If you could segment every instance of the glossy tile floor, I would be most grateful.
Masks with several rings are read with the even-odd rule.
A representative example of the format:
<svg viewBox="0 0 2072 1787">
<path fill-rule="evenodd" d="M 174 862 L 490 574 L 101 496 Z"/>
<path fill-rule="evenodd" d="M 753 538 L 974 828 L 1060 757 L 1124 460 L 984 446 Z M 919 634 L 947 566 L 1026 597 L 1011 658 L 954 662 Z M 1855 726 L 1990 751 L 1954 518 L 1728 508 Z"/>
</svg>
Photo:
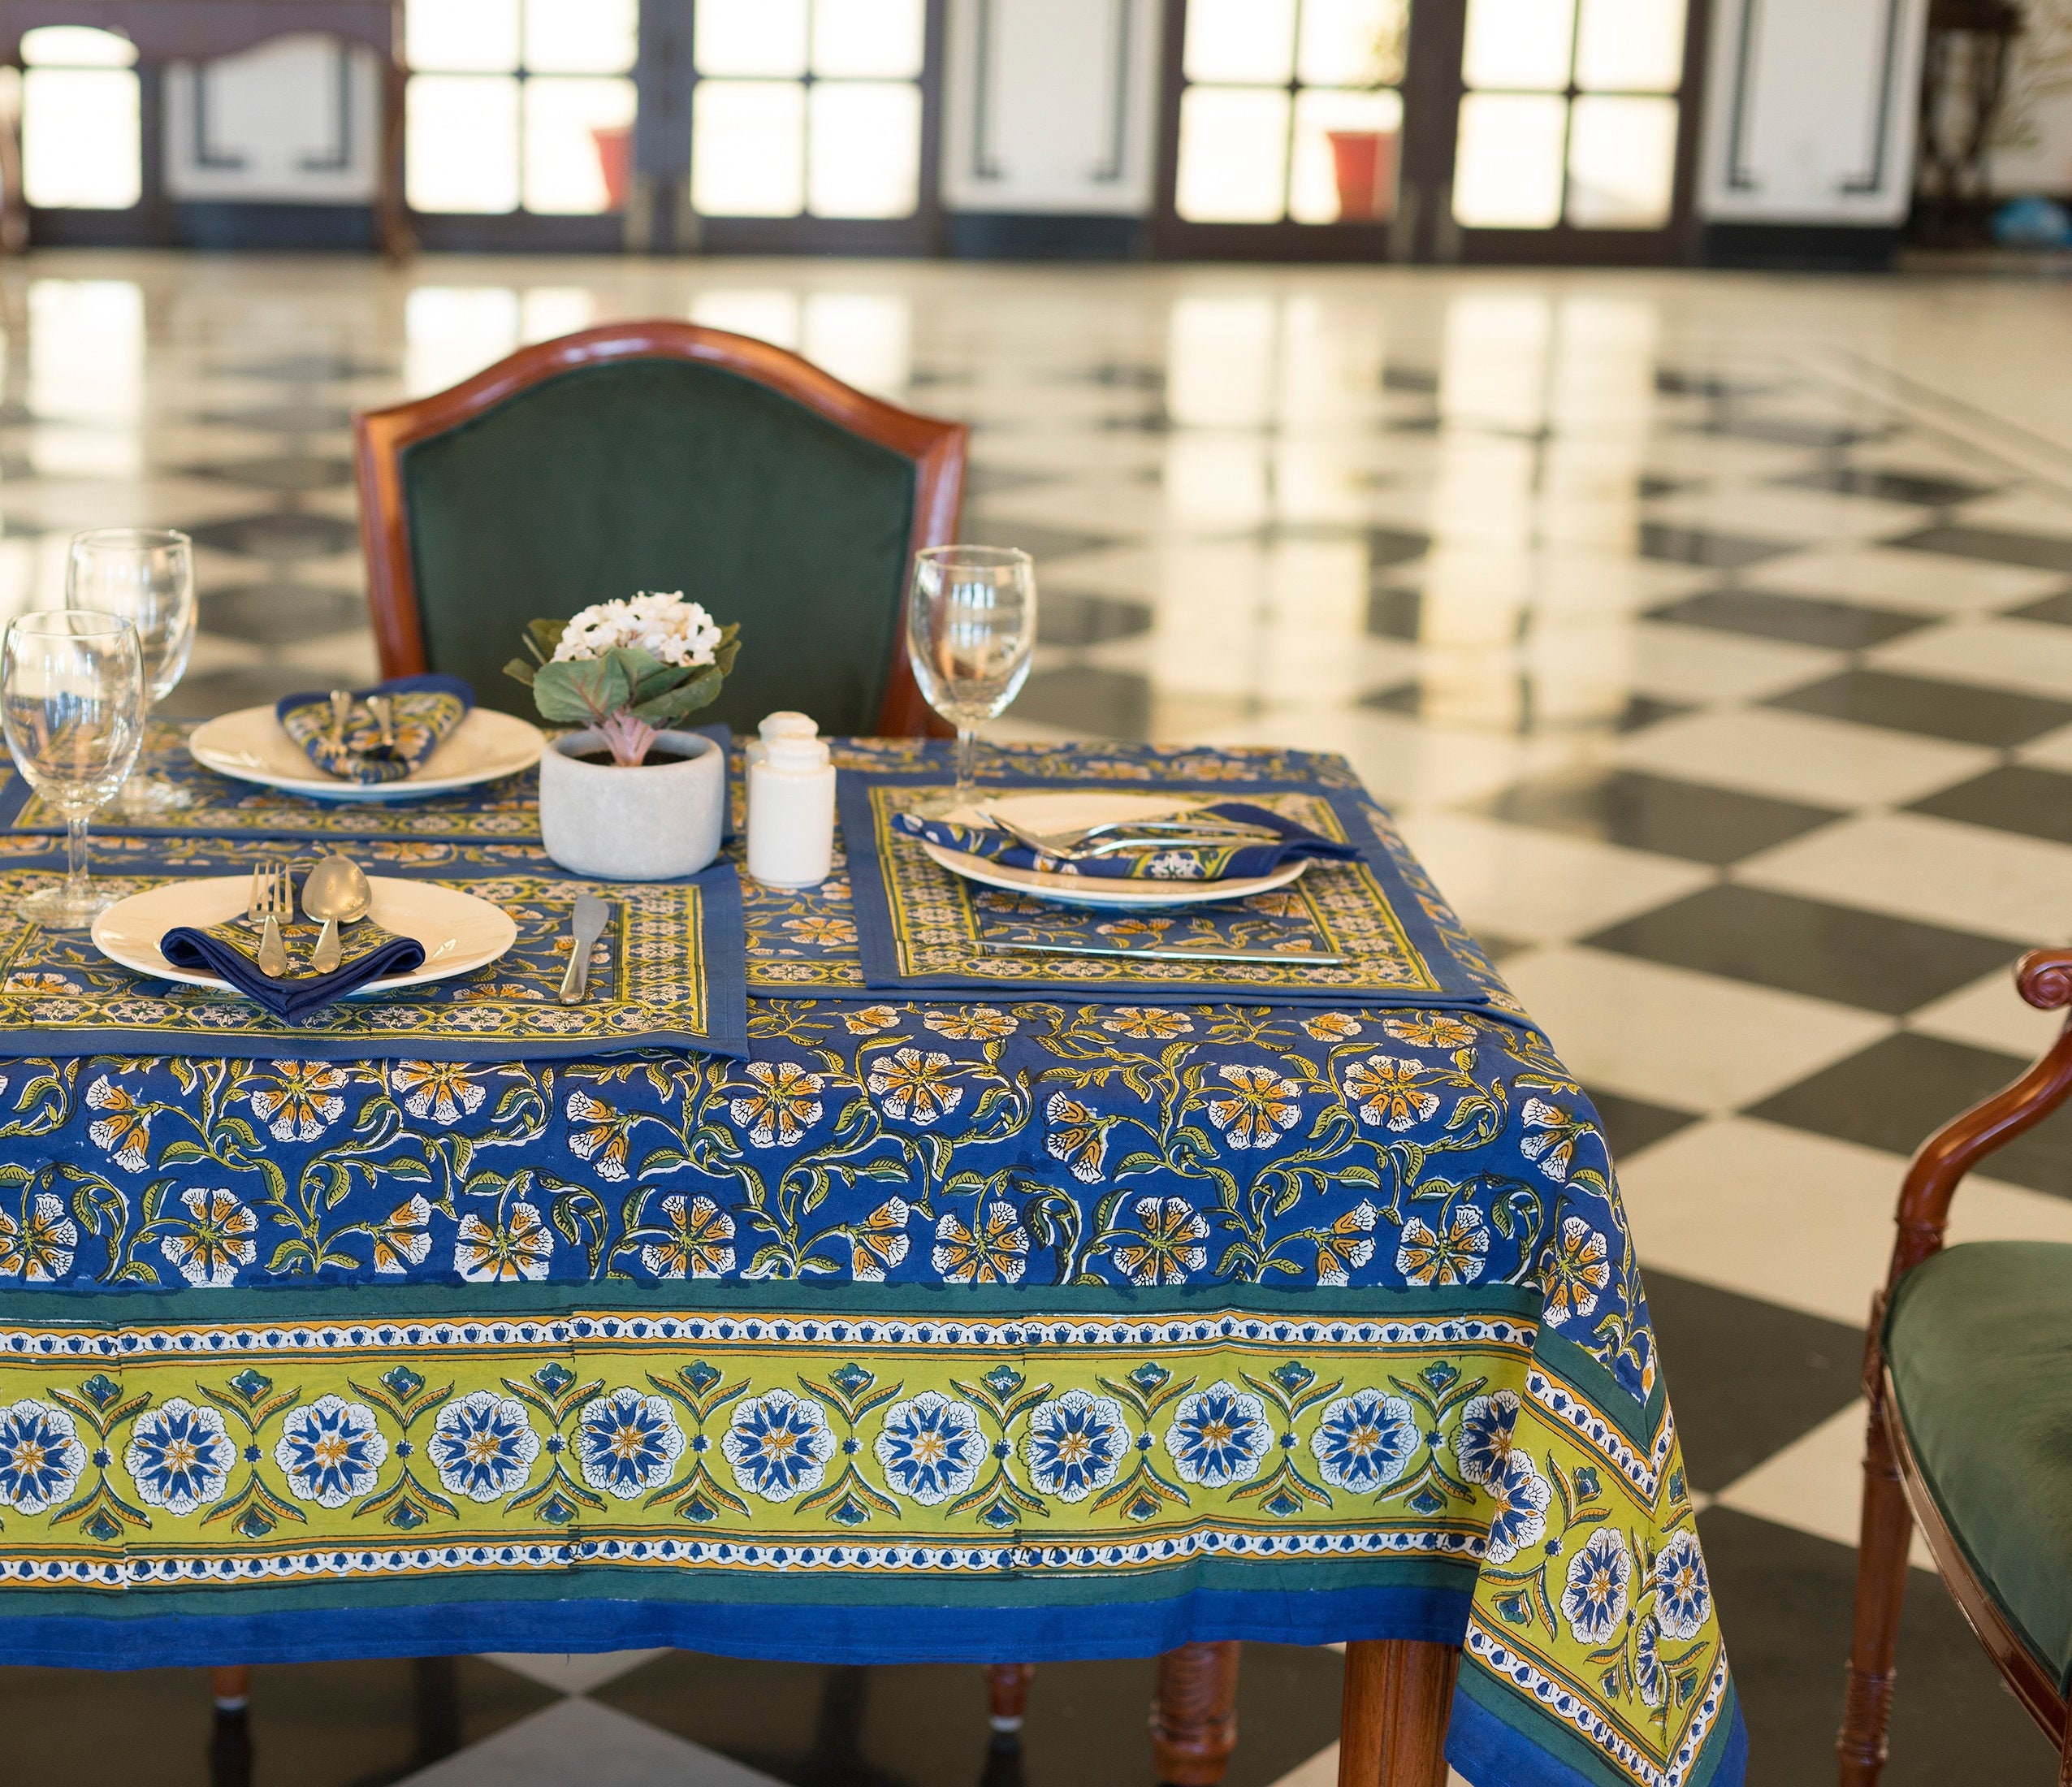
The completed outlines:
<svg viewBox="0 0 2072 1787">
<path fill-rule="evenodd" d="M 2071 321 L 2057 288 L 2012 281 L 1774 279 L 1743 276 L 426 259 L 398 275 L 356 262 L 71 255 L 0 271 L 0 609 L 54 600 L 68 531 L 123 521 L 185 526 L 199 543 L 205 634 L 171 711 L 200 715 L 370 673 L 344 429 L 352 408 L 448 384 L 517 344 L 615 315 L 682 314 L 794 344 L 856 383 L 976 425 L 967 534 L 1034 550 L 1046 602 L 1040 663 L 1001 734 L 1279 741 L 1346 751 L 1379 793 L 1598 1101 L 1614 1137 L 1753 1740 L 1754 1782 L 1831 1781 L 1852 1577 L 1862 1332 L 1904 1157 L 1934 1123 L 2013 1075 L 2053 1028 L 2014 999 L 2005 970 L 2024 946 L 2072 937 L 2072 430 L 2061 400 Z M 802 1787 L 1144 1783 L 1148 1666 L 1058 1667 L 1039 1672 L 1023 1756 L 989 1755 L 975 1670 L 824 1670 L 650 1654 L 263 1669 L 254 1689 L 255 1781 L 274 1784 L 794 1783 Z M 8 1768 L 48 1787 L 207 1780 L 207 1696 L 198 1677 L 0 1671 Z M 1914 1577 L 1888 1781 L 2048 1782 L 2053 1763 L 1928 1573 Z M 1328 1787 L 1338 1659 L 1262 1647 L 1249 1652 L 1235 1787 Z M 2053 1123 L 2005 1152 L 1958 1203 L 1959 1232 L 2072 1239 L 2072 1123 Z"/>
</svg>

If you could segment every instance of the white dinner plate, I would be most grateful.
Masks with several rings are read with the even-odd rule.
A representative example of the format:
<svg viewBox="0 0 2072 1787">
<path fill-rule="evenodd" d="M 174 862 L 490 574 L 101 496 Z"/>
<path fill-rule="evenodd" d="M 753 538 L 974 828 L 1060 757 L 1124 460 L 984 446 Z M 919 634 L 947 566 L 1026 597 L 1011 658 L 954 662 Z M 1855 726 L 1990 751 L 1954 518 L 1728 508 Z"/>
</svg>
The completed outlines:
<svg viewBox="0 0 2072 1787">
<path fill-rule="evenodd" d="M 271 706 L 240 710 L 204 722 L 188 737 L 188 751 L 201 766 L 227 777 L 332 801 L 396 801 L 449 792 L 515 773 L 537 764 L 546 743 L 539 729 L 516 716 L 478 707 L 473 709 L 413 775 L 400 781 L 361 784 L 320 770 L 287 734 Z"/>
<path fill-rule="evenodd" d="M 1304 872 L 1312 859 L 1298 858 L 1264 876 L 1212 881 L 1127 880 L 1118 877 L 1069 875 L 1010 867 L 923 841 L 922 847 L 936 863 L 961 877 L 993 887 L 1078 904 L 1129 908 L 1163 908 L 1237 899 L 1285 886 Z M 1059 790 L 984 796 L 982 805 L 1029 829 L 1046 833 L 1067 830 L 1120 819 L 1140 820 L 1166 816 L 1213 803 L 1213 797 L 1186 798 L 1107 790 Z M 975 825 L 988 823 L 980 813 L 961 808 L 950 816 L 954 822 Z"/>
<path fill-rule="evenodd" d="M 498 959 L 513 946 L 517 931 L 513 919 L 503 909 L 473 894 L 428 882 L 378 876 L 367 877 L 373 898 L 370 917 L 394 933 L 420 941 L 426 950 L 426 962 L 417 970 L 370 981 L 358 992 L 370 993 L 404 989 L 469 972 Z M 107 907 L 93 923 L 91 939 L 104 954 L 126 967 L 154 977 L 229 991 L 227 983 L 210 974 L 172 967 L 158 950 L 158 941 L 170 929 L 184 925 L 202 928 L 244 915 L 251 889 L 249 875 L 180 880 L 124 898 Z"/>
</svg>

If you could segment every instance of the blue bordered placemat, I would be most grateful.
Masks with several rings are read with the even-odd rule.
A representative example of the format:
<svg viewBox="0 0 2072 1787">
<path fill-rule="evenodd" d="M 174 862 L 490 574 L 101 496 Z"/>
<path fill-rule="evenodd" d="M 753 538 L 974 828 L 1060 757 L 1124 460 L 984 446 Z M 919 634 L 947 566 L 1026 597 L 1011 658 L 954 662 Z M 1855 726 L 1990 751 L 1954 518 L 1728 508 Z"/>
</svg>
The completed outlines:
<svg viewBox="0 0 2072 1787">
<path fill-rule="evenodd" d="M 975 885 L 940 868 L 891 823 L 896 812 L 949 787 L 934 778 L 844 772 L 837 797 L 865 981 L 872 992 L 963 990 L 1166 1002 L 1233 997 L 1274 1002 L 1473 1007 L 1490 1004 L 1487 963 L 1429 883 L 1412 884 L 1408 859 L 1389 849 L 1369 820 L 1372 810 L 1357 791 L 1317 781 L 1244 783 L 1242 797 L 1360 850 L 1358 863 L 1316 864 L 1287 887 L 1239 901 L 1149 911 L 1077 907 Z M 1196 962 L 984 950 L 984 941 L 1130 948 L 1180 946 L 1343 954 L 1345 963 Z M 1231 782 L 1162 780 L 1159 791 L 1231 798 Z M 988 786 L 1058 789 L 1069 777 L 989 777 Z"/>
</svg>

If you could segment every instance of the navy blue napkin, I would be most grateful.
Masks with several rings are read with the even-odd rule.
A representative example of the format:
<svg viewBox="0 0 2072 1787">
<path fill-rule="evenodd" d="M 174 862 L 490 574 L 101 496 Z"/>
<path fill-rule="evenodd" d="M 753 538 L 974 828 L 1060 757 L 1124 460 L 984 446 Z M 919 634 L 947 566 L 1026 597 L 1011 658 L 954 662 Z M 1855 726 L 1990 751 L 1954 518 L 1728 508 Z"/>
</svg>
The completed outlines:
<svg viewBox="0 0 2072 1787">
<path fill-rule="evenodd" d="M 309 963 L 321 926 L 301 921 L 280 926 L 291 960 L 288 975 L 277 980 L 262 974 L 255 960 L 262 932 L 238 919 L 206 928 L 177 927 L 160 939 L 160 952 L 175 967 L 214 974 L 276 1017 L 292 1023 L 384 976 L 409 972 L 422 966 L 426 958 L 423 945 L 364 919 L 341 929 L 341 965 L 329 975 L 317 975 Z"/>
<path fill-rule="evenodd" d="M 441 742 L 461 723 L 475 703 L 471 686 L 463 679 L 446 675 L 429 674 L 391 679 L 353 693 L 355 704 L 339 741 L 332 740 L 332 713 L 328 693 L 293 694 L 277 703 L 276 715 L 284 730 L 318 768 L 357 783 L 383 783 L 404 780 L 420 768 Z M 369 696 L 388 696 L 392 703 L 392 746 L 383 745 L 379 727 L 364 704 Z"/>
<path fill-rule="evenodd" d="M 1357 860 L 1359 847 L 1317 834 L 1262 807 L 1240 802 L 1226 802 L 1190 811 L 1189 816 L 1215 817 L 1268 828 L 1280 834 L 1278 839 L 1212 846 L 1179 845 L 1154 850 L 1125 852 L 1073 861 L 1036 851 L 997 829 L 962 825 L 900 812 L 893 820 L 897 829 L 907 835 L 1009 867 L 1058 874 L 1117 879 L 1209 881 L 1261 877 L 1296 859 Z"/>
</svg>

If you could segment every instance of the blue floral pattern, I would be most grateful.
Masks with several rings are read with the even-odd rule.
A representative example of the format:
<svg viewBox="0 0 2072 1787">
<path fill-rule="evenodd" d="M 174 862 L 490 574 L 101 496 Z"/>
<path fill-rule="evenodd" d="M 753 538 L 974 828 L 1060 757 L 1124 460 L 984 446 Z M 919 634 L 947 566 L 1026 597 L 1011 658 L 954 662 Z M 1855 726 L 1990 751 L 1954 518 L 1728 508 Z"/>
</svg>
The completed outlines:
<svg viewBox="0 0 2072 1787">
<path fill-rule="evenodd" d="M 665 1483 L 686 1443 L 683 1432 L 665 1399 L 624 1386 L 584 1404 L 578 1417 L 576 1448 L 585 1482 L 592 1489 L 625 1500 Z"/>
<path fill-rule="evenodd" d="M 1546 1530 L 1546 1514 L 1551 1493 L 1548 1482 L 1522 1448 L 1513 1448 L 1490 1469 L 1482 1485 L 1494 1504 L 1487 1542 L 1486 1556 L 1495 1564 L 1507 1563 L 1526 1547 L 1544 1538 Z"/>
<path fill-rule="evenodd" d="M 87 1452 L 78 1439 L 71 1415 L 63 1409 L 32 1399 L 22 1399 L 0 1412 L 0 1504 L 33 1516 L 71 1497 L 87 1464 Z"/>
<path fill-rule="evenodd" d="M 1183 1396 L 1174 1407 L 1173 1421 L 1164 1435 L 1164 1445 L 1182 1481 L 1216 1489 L 1254 1478 L 1271 1450 L 1273 1436 L 1262 1400 L 1256 1395 L 1239 1392 L 1228 1381 L 1218 1380 L 1207 1389 Z"/>
<path fill-rule="evenodd" d="M 1511 1450 L 1520 1405 L 1516 1391 L 1505 1390 L 1471 1398 L 1464 1406 L 1456 1452 L 1463 1477 L 1471 1484 L 1486 1484 Z"/>
<path fill-rule="evenodd" d="M 1672 1534 L 1657 1556 L 1654 1572 L 1656 1617 L 1665 1636 L 1681 1641 L 1695 1638 L 1710 1616 L 1712 1604 L 1706 1567 L 1695 1535 L 1685 1530 Z"/>
<path fill-rule="evenodd" d="M 199 1407 L 175 1397 L 142 1414 L 136 1421 L 123 1460 L 142 1500 L 174 1516 L 185 1516 L 223 1497 L 236 1453 L 220 1413 L 213 1407 Z"/>
<path fill-rule="evenodd" d="M 1628 1612 L 1633 1560 L 1622 1536 L 1612 1527 L 1600 1525 L 1569 1558 L 1560 1605 L 1577 1642 L 1593 1646 L 1603 1645 L 1618 1628 Z"/>
<path fill-rule="evenodd" d="M 273 1455 L 295 1498 L 328 1508 L 341 1508 L 351 1498 L 368 1495 L 374 1486 L 379 1469 L 389 1454 L 388 1440 L 379 1432 L 373 1412 L 363 1404 L 348 1402 L 335 1394 L 327 1394 L 309 1404 L 290 1411 L 283 1421 L 282 1433 Z"/>
<path fill-rule="evenodd" d="M 737 1405 L 721 1447 L 742 1491 L 776 1504 L 819 1490 L 824 1479 L 826 1462 L 835 1452 L 836 1438 L 828 1425 L 824 1409 L 818 1401 L 778 1388 Z"/>
<path fill-rule="evenodd" d="M 541 1450 L 541 1440 L 519 1401 L 490 1391 L 478 1391 L 442 1407 L 426 1449 L 446 1491 L 480 1504 L 494 1501 L 523 1486 Z"/>
<path fill-rule="evenodd" d="M 962 1400 L 928 1390 L 911 1399 L 893 1403 L 872 1449 L 893 1492 L 924 1506 L 934 1506 L 971 1489 L 987 1451 L 975 1409 Z"/>
<path fill-rule="evenodd" d="M 1404 1474 L 1420 1442 L 1415 1410 L 1407 1398 L 1368 1389 L 1329 1403 L 1310 1443 L 1325 1483 L 1356 1493 L 1385 1490 Z"/>
<path fill-rule="evenodd" d="M 1079 1502 L 1114 1482 L 1129 1447 L 1130 1435 L 1119 1402 L 1075 1388 L 1038 1405 L 1030 1415 L 1023 1452 L 1032 1486 L 1039 1494 L 1053 1495 L 1067 1504 Z"/>
</svg>

